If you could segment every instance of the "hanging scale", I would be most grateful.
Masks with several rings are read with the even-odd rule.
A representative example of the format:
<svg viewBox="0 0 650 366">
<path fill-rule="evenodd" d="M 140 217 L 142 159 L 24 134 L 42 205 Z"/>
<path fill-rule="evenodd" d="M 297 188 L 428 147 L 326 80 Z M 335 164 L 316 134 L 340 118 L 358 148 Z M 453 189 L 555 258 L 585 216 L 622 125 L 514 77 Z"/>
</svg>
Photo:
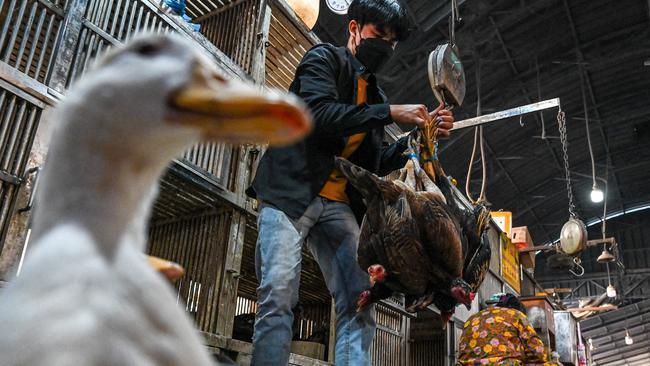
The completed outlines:
<svg viewBox="0 0 650 366">
<path fill-rule="evenodd" d="M 558 125 L 562 147 L 566 182 L 569 205 L 569 212 L 570 218 L 563 226 L 560 233 L 560 242 L 557 248 L 563 253 L 574 256 L 580 253 L 586 247 L 587 237 L 586 227 L 583 222 L 579 220 L 575 212 L 571 183 L 567 147 L 568 149 L 568 145 L 566 127 L 566 120 L 564 110 L 563 112 L 560 106 L 557 117 Z M 580 266 L 578 257 L 577 260 L 576 265 Z"/>
</svg>

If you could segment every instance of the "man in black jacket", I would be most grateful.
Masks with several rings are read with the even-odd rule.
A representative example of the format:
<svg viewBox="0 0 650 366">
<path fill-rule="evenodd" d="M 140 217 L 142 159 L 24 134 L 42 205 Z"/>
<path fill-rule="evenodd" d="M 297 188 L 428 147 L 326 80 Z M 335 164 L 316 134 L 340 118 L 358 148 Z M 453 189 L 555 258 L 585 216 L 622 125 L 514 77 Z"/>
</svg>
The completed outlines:
<svg viewBox="0 0 650 366">
<path fill-rule="evenodd" d="M 430 119 L 436 118 L 442 136 L 447 136 L 453 124 L 453 116 L 449 111 L 438 109 L 430 113 L 424 105 L 389 105 L 384 94 L 377 85 L 374 73 L 390 57 L 397 42 L 406 38 L 409 26 L 404 12 L 395 0 L 354 0 L 349 9 L 349 38 L 347 47 L 335 47 L 329 44 L 318 45 L 307 52 L 297 69 L 290 91 L 301 97 L 311 110 L 315 124 L 314 132 L 305 140 L 290 146 L 269 149 L 262 158 L 249 194 L 261 202 L 258 224 L 259 233 L 256 251 L 256 271 L 259 282 L 252 365 L 287 365 L 292 331 L 292 310 L 298 299 L 302 243 L 306 243 L 319 264 L 328 288 L 335 300 L 336 320 L 336 337 L 335 362 L 337 366 L 370 364 L 369 350 L 375 331 L 374 311 L 372 307 L 356 313 L 356 300 L 359 294 L 369 287 L 369 277 L 356 263 L 360 220 L 365 210 L 359 195 L 334 166 L 334 156 L 341 156 L 379 175 L 384 175 L 403 166 L 405 162 L 406 139 L 401 139 L 391 145 L 384 144 L 384 126 L 394 122 L 421 127 Z"/>
</svg>

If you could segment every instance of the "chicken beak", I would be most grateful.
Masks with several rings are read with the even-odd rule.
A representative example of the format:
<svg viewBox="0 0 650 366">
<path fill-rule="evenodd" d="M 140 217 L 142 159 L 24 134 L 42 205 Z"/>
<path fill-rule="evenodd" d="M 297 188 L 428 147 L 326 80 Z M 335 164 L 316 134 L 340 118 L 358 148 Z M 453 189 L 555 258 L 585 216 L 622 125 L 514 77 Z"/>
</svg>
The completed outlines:
<svg viewBox="0 0 650 366">
<path fill-rule="evenodd" d="M 226 79 L 200 62 L 196 62 L 190 82 L 175 93 L 170 100 L 171 106 L 182 114 L 177 120 L 182 124 L 190 125 L 200 128 L 206 140 L 223 141 L 231 143 L 254 143 L 289 144 L 305 136 L 311 129 L 312 125 L 310 116 L 303 104 L 296 96 L 273 90 L 263 90 L 252 84 L 232 79 Z"/>
</svg>

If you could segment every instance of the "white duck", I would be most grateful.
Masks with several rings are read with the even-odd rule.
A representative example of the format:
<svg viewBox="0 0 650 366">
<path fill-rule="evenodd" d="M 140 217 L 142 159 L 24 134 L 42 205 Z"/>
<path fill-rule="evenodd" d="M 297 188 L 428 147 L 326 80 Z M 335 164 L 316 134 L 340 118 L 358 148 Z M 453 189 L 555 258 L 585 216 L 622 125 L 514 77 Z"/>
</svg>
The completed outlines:
<svg viewBox="0 0 650 366">
<path fill-rule="evenodd" d="M 53 118 L 59 127 L 53 139 L 44 172 L 34 224 L 32 249 L 26 259 L 21 274 L 0 293 L 0 365 L 208 365 L 212 362 L 189 318 L 176 303 L 171 287 L 149 267 L 142 253 L 151 204 L 157 193 L 157 180 L 171 160 L 189 146 L 201 140 L 290 142 L 308 132 L 310 124 L 307 114 L 296 98 L 277 92 L 261 92 L 256 87 L 222 78 L 193 44 L 176 36 L 149 36 L 138 39 L 105 57 L 96 70 L 77 83 L 59 106 Z"/>
</svg>

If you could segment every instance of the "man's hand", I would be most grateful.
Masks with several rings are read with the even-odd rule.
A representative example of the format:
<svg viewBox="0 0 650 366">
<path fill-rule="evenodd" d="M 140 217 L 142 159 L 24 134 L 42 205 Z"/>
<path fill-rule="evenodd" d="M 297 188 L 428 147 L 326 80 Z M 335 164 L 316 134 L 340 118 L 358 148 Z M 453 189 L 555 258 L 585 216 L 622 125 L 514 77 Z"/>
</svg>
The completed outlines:
<svg viewBox="0 0 650 366">
<path fill-rule="evenodd" d="M 454 119 L 452 112 L 449 110 L 443 109 L 445 104 L 441 103 L 435 110 L 429 113 L 430 119 L 435 119 L 433 123 L 437 123 L 438 131 L 438 135 L 442 137 L 449 137 L 450 131 L 453 127 Z"/>
<path fill-rule="evenodd" d="M 428 113 L 426 106 L 420 104 L 408 105 L 390 105 L 391 117 L 395 122 L 410 125 L 415 125 L 420 128 L 423 128 L 427 121 L 432 120 L 437 123 L 439 136 L 444 137 L 449 137 L 449 132 L 453 127 L 454 118 L 451 111 L 444 109 L 444 104 L 441 103 L 434 111 Z"/>
<path fill-rule="evenodd" d="M 425 123 L 431 118 L 428 113 L 426 106 L 421 104 L 414 104 L 412 105 L 390 105 L 390 111 L 391 117 L 395 122 L 403 124 L 411 125 L 415 125 L 420 128 L 424 127 Z"/>
</svg>

